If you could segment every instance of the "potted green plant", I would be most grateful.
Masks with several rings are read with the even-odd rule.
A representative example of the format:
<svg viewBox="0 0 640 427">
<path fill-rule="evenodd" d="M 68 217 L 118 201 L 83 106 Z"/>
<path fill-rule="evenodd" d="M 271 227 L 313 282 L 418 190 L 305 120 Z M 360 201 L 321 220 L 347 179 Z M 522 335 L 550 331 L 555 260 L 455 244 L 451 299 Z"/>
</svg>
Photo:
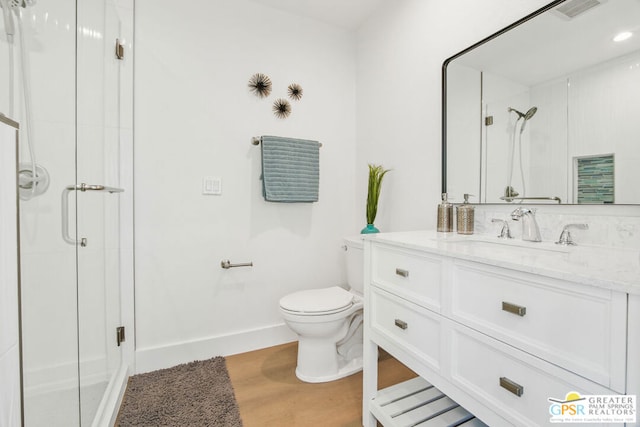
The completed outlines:
<svg viewBox="0 0 640 427">
<path fill-rule="evenodd" d="M 386 170 L 380 165 L 368 164 L 369 170 L 368 190 L 366 208 L 366 213 L 367 225 L 361 232 L 362 234 L 377 233 L 380 231 L 373 225 L 377 214 L 377 210 L 382 181 L 385 174 L 390 170 Z"/>
</svg>

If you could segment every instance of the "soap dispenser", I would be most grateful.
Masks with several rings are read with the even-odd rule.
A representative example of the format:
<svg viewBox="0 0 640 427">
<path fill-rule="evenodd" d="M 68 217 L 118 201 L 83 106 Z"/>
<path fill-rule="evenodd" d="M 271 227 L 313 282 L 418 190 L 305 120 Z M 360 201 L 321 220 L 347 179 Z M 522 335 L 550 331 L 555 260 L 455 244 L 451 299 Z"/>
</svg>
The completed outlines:
<svg viewBox="0 0 640 427">
<path fill-rule="evenodd" d="M 474 233 L 474 206 L 469 203 L 469 197 L 472 196 L 468 194 L 464 194 L 464 203 L 456 207 L 457 225 L 457 233 L 462 234 L 469 235 Z"/>
<path fill-rule="evenodd" d="M 442 193 L 442 202 L 438 205 L 437 218 L 437 232 L 453 232 L 453 205 L 448 202 L 448 197 L 447 193 Z"/>
</svg>

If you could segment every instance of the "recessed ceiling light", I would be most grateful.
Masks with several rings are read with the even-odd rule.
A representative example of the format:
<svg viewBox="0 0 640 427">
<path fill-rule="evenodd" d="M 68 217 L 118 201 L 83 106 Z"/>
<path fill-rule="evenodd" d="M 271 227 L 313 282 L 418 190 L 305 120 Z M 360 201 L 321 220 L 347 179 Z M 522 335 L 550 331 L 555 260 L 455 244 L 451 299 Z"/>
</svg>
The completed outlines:
<svg viewBox="0 0 640 427">
<path fill-rule="evenodd" d="M 616 42 L 620 42 L 626 40 L 632 36 L 634 34 L 630 32 L 622 32 L 618 34 L 612 39 Z"/>
</svg>

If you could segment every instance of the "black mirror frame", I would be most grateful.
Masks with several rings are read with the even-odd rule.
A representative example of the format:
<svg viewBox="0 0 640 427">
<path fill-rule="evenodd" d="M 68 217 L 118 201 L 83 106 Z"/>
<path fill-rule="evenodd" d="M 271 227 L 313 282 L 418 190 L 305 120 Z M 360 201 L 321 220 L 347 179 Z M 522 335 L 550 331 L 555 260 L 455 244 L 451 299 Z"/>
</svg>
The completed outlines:
<svg viewBox="0 0 640 427">
<path fill-rule="evenodd" d="M 442 98 L 441 102 L 442 114 L 441 113 L 442 121 L 442 142 L 441 146 L 442 154 L 441 166 L 442 170 L 441 193 L 447 193 L 447 80 L 446 75 L 447 67 L 451 61 L 503 34 L 549 10 L 568 0 L 554 0 L 545 6 L 522 18 L 506 27 L 463 50 L 450 57 L 443 62 L 442 69 Z"/>
</svg>

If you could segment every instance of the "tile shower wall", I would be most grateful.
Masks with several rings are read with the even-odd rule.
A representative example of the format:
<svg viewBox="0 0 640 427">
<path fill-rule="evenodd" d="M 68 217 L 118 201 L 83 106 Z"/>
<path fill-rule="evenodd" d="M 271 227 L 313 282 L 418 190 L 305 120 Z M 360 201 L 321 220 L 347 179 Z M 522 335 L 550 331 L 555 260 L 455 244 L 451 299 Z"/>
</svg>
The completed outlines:
<svg viewBox="0 0 640 427">
<path fill-rule="evenodd" d="M 640 159 L 635 142 L 640 131 L 640 122 L 636 119 L 640 114 L 637 103 L 629 101 L 640 98 L 640 53 L 635 52 L 591 67 L 550 82 L 531 87 L 532 104 L 540 107 L 532 126 L 532 162 L 530 194 L 561 197 L 563 201 L 578 203 L 575 158 L 615 154 L 614 174 L 615 190 L 615 203 L 626 204 L 640 201 L 640 187 L 628 184 L 637 180 L 637 165 Z M 542 128 L 550 131 L 544 132 L 540 131 L 539 123 L 543 123 Z M 584 102 L 584 98 L 597 101 Z"/>
<path fill-rule="evenodd" d="M 74 104 L 75 80 L 75 1 L 64 0 L 51 4 L 46 1 L 21 11 L 29 61 L 29 73 L 33 100 L 32 123 L 34 147 L 38 162 L 49 171 L 51 179 L 48 192 L 34 199 L 20 202 L 21 250 L 21 271 L 23 314 L 23 350 L 25 397 L 25 406 L 30 410 L 30 397 L 35 394 L 72 387 L 77 384 L 76 294 L 74 265 L 75 249 L 61 240 L 60 193 L 63 187 L 74 182 L 75 109 Z M 15 98 L 14 119 L 21 123 L 20 159 L 29 159 L 26 142 L 28 138 L 23 107 L 17 36 L 14 53 L 16 59 L 14 92 Z M 9 114 L 8 90 L 9 74 L 7 44 L 4 38 L 4 24 L 0 42 L 0 112 Z"/>
<path fill-rule="evenodd" d="M 136 322 L 138 371 L 143 371 L 201 358 L 246 351 L 295 339 L 278 312 L 278 299 L 292 291 L 340 284 L 346 281 L 341 236 L 357 234 L 364 223 L 364 204 L 356 206 L 353 196 L 355 192 L 355 42 L 353 34 L 344 30 L 244 0 L 225 1 L 195 0 L 182 13 L 171 0 L 136 0 L 136 8 Z M 251 137 L 267 134 L 321 140 L 319 202 L 311 204 L 288 204 L 266 203 L 261 196 L 260 148 L 251 145 Z M 301 101 L 291 101 L 293 113 L 286 119 L 278 119 L 272 112 L 272 103 L 279 97 L 286 98 L 289 83 L 300 83 L 304 91 Z M 263 100 L 250 93 L 246 84 L 253 73 L 266 73 L 273 81 L 273 93 Z M 222 178 L 222 196 L 202 195 L 202 180 L 206 175 Z M 219 263 L 226 258 L 235 263 L 253 261 L 254 267 L 222 270 Z"/>
<path fill-rule="evenodd" d="M 637 141 L 640 134 L 640 108 L 635 100 L 640 99 L 640 52 L 635 52 L 570 76 L 569 103 L 569 127 L 568 131 L 570 136 L 569 153 L 570 163 L 574 157 L 615 154 L 615 203 L 637 203 L 640 198 L 640 186 L 634 184 L 638 182 L 638 166 L 640 159 Z M 597 100 L 597 102 L 582 102 L 584 98 Z"/>
</svg>

